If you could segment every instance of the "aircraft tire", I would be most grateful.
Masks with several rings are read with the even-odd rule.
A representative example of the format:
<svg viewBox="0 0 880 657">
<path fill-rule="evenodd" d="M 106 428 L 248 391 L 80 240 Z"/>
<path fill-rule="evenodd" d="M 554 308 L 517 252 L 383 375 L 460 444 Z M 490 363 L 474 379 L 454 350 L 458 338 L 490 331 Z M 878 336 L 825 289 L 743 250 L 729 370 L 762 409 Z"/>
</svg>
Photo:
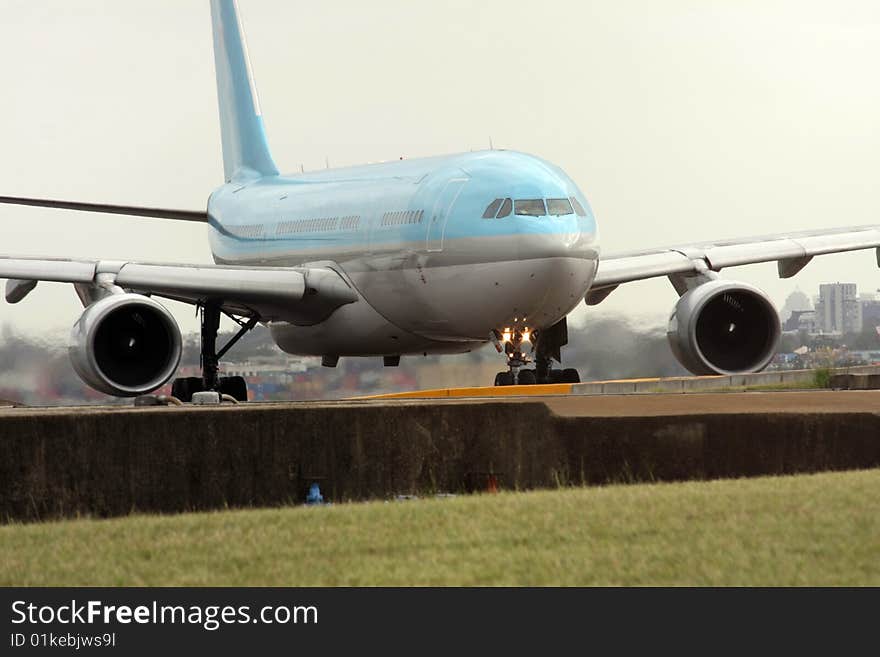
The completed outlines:
<svg viewBox="0 0 880 657">
<path fill-rule="evenodd" d="M 222 394 L 228 394 L 238 401 L 243 402 L 248 401 L 248 393 L 247 384 L 244 378 L 240 376 L 231 376 L 229 377 L 220 377 L 218 384 L 218 391 Z"/>
<path fill-rule="evenodd" d="M 573 368 L 567 368 L 562 371 L 562 382 L 572 384 L 576 383 L 580 383 L 580 379 L 579 374 L 577 370 Z"/>
<path fill-rule="evenodd" d="M 534 385 L 537 381 L 536 376 L 534 370 L 520 370 L 518 377 L 518 383 L 521 385 Z"/>
<path fill-rule="evenodd" d="M 173 380 L 171 394 L 175 397 L 183 402 L 187 403 L 191 402 L 193 393 L 202 391 L 203 385 L 201 377 L 181 377 Z"/>
</svg>

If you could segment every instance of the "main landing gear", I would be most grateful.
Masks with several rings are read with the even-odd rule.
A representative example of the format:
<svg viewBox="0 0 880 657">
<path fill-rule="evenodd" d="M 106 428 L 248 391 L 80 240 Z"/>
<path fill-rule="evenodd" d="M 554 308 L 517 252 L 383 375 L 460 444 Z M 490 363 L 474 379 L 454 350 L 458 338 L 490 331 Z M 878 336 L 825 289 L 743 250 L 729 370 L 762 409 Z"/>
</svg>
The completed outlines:
<svg viewBox="0 0 880 657">
<path fill-rule="evenodd" d="M 578 371 L 572 368 L 560 369 L 552 369 L 553 359 L 561 363 L 561 347 L 567 344 L 567 325 L 564 317 L 560 322 L 544 330 L 531 332 L 526 328 L 507 329 L 503 332 L 495 331 L 493 335 L 496 349 L 505 353 L 509 370 L 505 372 L 499 372 L 495 378 L 495 386 L 559 383 L 580 383 Z M 526 369 L 533 361 L 535 365 L 535 369 Z"/>
<path fill-rule="evenodd" d="M 205 391 L 215 391 L 221 394 L 229 395 L 238 401 L 247 401 L 248 397 L 246 380 L 240 376 L 220 377 L 218 371 L 219 361 L 237 341 L 258 324 L 259 317 L 255 315 L 246 320 L 222 311 L 219 304 L 210 301 L 201 307 L 201 351 L 200 360 L 202 371 L 202 377 L 186 377 L 176 378 L 172 385 L 172 395 L 185 402 L 190 402 L 194 393 Z M 223 312 L 240 326 L 240 329 L 218 353 L 216 346 L 221 312 Z"/>
</svg>

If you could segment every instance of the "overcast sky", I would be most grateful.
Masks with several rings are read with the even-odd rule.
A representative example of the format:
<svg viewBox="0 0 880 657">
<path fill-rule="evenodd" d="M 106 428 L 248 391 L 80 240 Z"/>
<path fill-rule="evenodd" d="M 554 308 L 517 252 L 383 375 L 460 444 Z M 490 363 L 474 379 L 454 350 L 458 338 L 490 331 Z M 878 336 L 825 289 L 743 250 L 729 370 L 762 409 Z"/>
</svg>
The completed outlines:
<svg viewBox="0 0 880 657">
<path fill-rule="evenodd" d="M 269 138 L 276 162 L 284 172 L 341 165 L 486 148 L 487 143 L 540 155 L 564 168 L 588 196 L 598 219 L 604 251 L 611 252 L 688 241 L 880 222 L 880 86 L 876 82 L 880 48 L 880 4 L 873 1 L 668 0 L 420 2 L 416 1 L 322 2 L 239 0 Z M 208 1 L 204 0 L 5 0 L 0 28 L 0 193 L 201 210 L 222 176 Z M 4 254 L 89 256 L 157 261 L 211 262 L 204 225 L 0 205 Z M 774 263 L 728 270 L 723 273 L 764 287 L 779 306 L 796 286 L 813 296 L 821 281 L 853 281 L 865 292 L 880 287 L 873 251 L 817 258 L 794 280 L 778 281 Z M 69 330 L 81 309 L 70 285 L 43 284 L 17 307 L 0 302 L 0 322 L 31 332 Z M 589 313 L 628 313 L 646 323 L 664 323 L 676 297 L 667 280 L 626 285 Z M 175 305 L 184 329 L 195 328 L 192 308 Z M 577 325 L 588 310 L 576 310 Z"/>
</svg>

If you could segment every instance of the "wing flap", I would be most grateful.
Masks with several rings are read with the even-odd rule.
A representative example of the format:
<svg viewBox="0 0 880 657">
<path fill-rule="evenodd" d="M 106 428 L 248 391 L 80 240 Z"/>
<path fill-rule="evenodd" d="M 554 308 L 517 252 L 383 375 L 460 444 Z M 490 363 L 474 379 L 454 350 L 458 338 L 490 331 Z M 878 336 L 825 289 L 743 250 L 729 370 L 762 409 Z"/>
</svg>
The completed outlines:
<svg viewBox="0 0 880 657">
<path fill-rule="evenodd" d="M 0 277 L 15 281 L 7 287 L 8 301 L 20 301 L 30 290 L 28 281 L 48 281 L 72 283 L 105 290 L 122 288 L 196 304 L 214 301 L 231 312 L 255 314 L 265 321 L 289 321 L 297 323 L 315 323 L 322 320 L 340 306 L 358 301 L 358 294 L 339 273 L 329 266 L 293 268 L 253 268 L 236 266 L 139 263 L 109 260 L 97 261 L 66 260 L 46 258 L 0 258 Z"/>
<path fill-rule="evenodd" d="M 96 262 L 90 262 L 70 260 L 30 258 L 0 258 L 0 278 L 57 282 L 88 283 L 94 280 L 96 272 Z"/>
<path fill-rule="evenodd" d="M 141 289 L 159 294 L 169 294 L 179 297 L 225 299 L 254 302 L 267 301 L 275 303 L 294 303 L 301 300 L 305 293 L 305 278 L 302 272 L 294 270 L 267 270 L 214 267 L 198 267 L 128 263 L 122 266 L 115 278 L 116 284 L 124 288 Z"/>
<path fill-rule="evenodd" d="M 852 233 L 844 233 L 832 235 L 816 235 L 797 238 L 797 242 L 805 249 L 806 255 L 817 255 L 863 249 L 880 246 L 880 227 Z"/>
<path fill-rule="evenodd" d="M 878 248 L 878 265 L 880 265 L 880 226 L 873 225 L 823 231 L 812 231 L 693 244 L 687 244 L 648 251 L 605 256 L 601 259 L 592 290 L 648 278 L 678 274 L 698 273 L 704 267 L 716 271 L 728 267 L 775 261 L 784 264 L 779 267 L 780 275 L 796 271 L 817 255 Z"/>
<path fill-rule="evenodd" d="M 776 240 L 766 242 L 748 243 L 708 248 L 697 256 L 706 259 L 709 269 L 718 270 L 727 267 L 736 266 L 753 263 L 804 257 L 807 253 L 803 246 L 792 240 Z"/>
<path fill-rule="evenodd" d="M 694 270 L 694 263 L 692 259 L 677 251 L 667 251 L 663 252 L 643 254 L 619 257 L 601 258 L 592 289 L 614 286 L 627 282 L 678 273 L 686 273 Z"/>
</svg>

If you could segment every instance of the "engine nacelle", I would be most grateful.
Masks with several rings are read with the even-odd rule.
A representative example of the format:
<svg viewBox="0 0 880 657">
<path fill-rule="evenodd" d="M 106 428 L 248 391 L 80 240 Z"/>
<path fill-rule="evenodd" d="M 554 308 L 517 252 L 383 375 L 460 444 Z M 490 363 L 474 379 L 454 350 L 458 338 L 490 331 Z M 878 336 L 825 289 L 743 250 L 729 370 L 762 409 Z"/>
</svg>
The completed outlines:
<svg viewBox="0 0 880 657">
<path fill-rule="evenodd" d="M 681 296 L 672 312 L 667 331 L 667 337 L 673 352 L 681 364 L 696 375 L 719 374 L 735 374 L 761 371 L 772 360 L 781 332 L 779 316 L 771 301 L 761 290 L 746 283 L 716 279 L 697 286 Z"/>
<path fill-rule="evenodd" d="M 179 327 L 171 314 L 162 305 L 148 297 L 139 294 L 125 293 L 109 295 L 88 306 L 73 327 L 68 350 L 73 367 L 84 382 L 99 391 L 116 396 L 135 396 L 150 392 L 166 383 L 176 371 L 181 356 L 182 344 Z"/>
</svg>

